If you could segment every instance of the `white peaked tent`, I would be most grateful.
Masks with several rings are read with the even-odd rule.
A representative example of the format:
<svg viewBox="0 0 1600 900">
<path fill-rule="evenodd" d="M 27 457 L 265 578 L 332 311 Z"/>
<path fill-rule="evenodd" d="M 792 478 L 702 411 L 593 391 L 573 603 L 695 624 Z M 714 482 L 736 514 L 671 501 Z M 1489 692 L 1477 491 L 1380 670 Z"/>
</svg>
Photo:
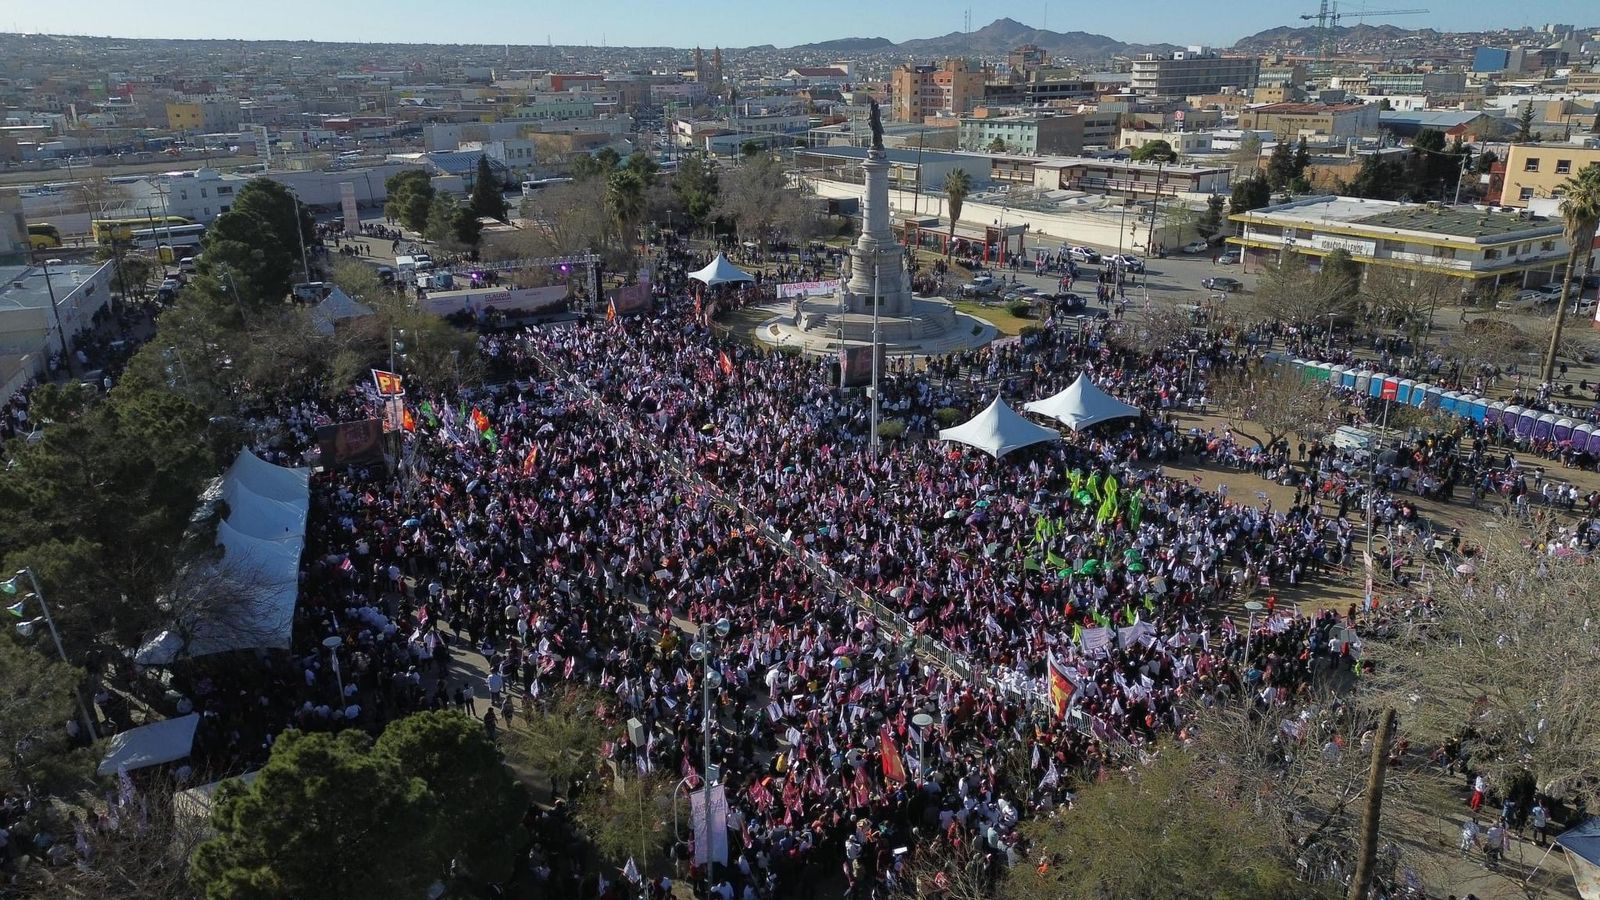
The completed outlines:
<svg viewBox="0 0 1600 900">
<path fill-rule="evenodd" d="M 732 264 L 720 251 L 713 261 L 705 267 L 689 274 L 690 278 L 700 281 L 709 286 L 725 283 L 754 281 L 754 277 Z"/>
<path fill-rule="evenodd" d="M 98 775 L 105 776 L 123 770 L 130 771 L 183 759 L 191 753 L 195 733 L 200 717 L 196 712 L 187 715 L 131 729 L 113 736 L 110 740 L 107 752 L 97 770 Z"/>
<path fill-rule="evenodd" d="M 988 408 L 966 423 L 939 431 L 939 439 L 967 444 L 999 458 L 1014 450 L 1037 443 L 1060 439 L 1060 434 L 1056 430 L 1038 425 L 1022 417 L 997 396 Z"/>
<path fill-rule="evenodd" d="M 1076 432 L 1111 419 L 1141 416 L 1141 409 L 1110 396 L 1100 389 L 1083 373 L 1070 387 L 1051 397 L 1025 404 L 1024 410 L 1056 419 Z"/>
<path fill-rule="evenodd" d="M 350 297 L 346 292 L 335 286 L 325 298 L 311 310 L 310 314 L 314 328 L 319 334 L 333 335 L 336 322 L 374 315 L 373 310 Z"/>
<path fill-rule="evenodd" d="M 223 548 L 220 560 L 203 564 L 210 569 L 191 573 L 186 592 L 205 592 L 198 586 L 211 582 L 210 591 L 228 591 L 228 585 L 239 585 L 227 602 L 200 601 L 175 604 L 173 626 L 152 636 L 134 657 L 141 665 L 167 665 L 178 659 L 240 649 L 289 648 L 309 498 L 308 469 L 288 469 L 266 462 L 245 449 L 203 500 L 202 515 L 220 499 L 227 504 L 227 518 L 216 525 L 215 541 Z"/>
</svg>

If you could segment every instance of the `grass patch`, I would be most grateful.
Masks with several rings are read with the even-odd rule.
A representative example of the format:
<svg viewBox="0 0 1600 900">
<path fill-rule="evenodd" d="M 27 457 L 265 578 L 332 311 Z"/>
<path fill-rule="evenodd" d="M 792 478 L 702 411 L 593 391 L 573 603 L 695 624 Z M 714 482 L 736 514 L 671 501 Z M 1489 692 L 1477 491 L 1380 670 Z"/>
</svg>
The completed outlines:
<svg viewBox="0 0 1600 900">
<path fill-rule="evenodd" d="M 952 300 L 958 311 L 983 319 L 994 325 L 1002 335 L 1011 336 L 1019 334 L 1025 327 L 1038 325 L 1037 321 L 1017 317 L 1009 313 L 1002 305 L 986 306 L 979 302 L 970 300 Z"/>
</svg>

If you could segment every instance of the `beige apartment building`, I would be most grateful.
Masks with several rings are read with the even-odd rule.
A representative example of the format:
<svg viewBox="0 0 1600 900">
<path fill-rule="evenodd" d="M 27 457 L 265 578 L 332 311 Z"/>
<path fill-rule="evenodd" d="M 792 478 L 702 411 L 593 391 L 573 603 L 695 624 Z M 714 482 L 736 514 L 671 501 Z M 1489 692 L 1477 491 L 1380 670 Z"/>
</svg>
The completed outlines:
<svg viewBox="0 0 1600 900">
<path fill-rule="evenodd" d="M 890 83 L 890 119 L 898 122 L 919 123 L 936 116 L 961 116 L 970 112 L 983 101 L 985 74 L 983 68 L 963 59 L 947 59 L 938 65 L 901 65 L 892 72 Z"/>
<path fill-rule="evenodd" d="M 1600 165 L 1600 148 L 1587 148 L 1569 144 L 1511 144 L 1506 157 L 1503 187 L 1500 200 L 1502 206 L 1525 208 L 1532 199 L 1558 197 L 1565 182 L 1587 166 Z"/>
</svg>

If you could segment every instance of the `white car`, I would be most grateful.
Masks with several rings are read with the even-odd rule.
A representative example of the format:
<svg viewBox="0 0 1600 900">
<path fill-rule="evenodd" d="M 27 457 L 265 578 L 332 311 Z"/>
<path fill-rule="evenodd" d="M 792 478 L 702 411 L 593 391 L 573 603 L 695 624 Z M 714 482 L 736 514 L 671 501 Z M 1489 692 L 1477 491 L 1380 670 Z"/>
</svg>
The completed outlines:
<svg viewBox="0 0 1600 900">
<path fill-rule="evenodd" d="M 1193 254 L 1204 253 L 1209 250 L 1209 244 L 1204 241 L 1196 240 L 1183 245 L 1181 249 L 1183 253 L 1189 253 Z"/>
<path fill-rule="evenodd" d="M 1068 254 L 1072 260 L 1079 263 L 1092 264 L 1098 264 L 1101 260 L 1101 254 L 1092 248 L 1077 246 L 1069 249 Z"/>
<path fill-rule="evenodd" d="M 1145 263 L 1139 258 L 1126 254 L 1114 254 L 1104 257 L 1103 261 L 1108 266 L 1119 266 L 1130 272 L 1143 272 Z"/>
<path fill-rule="evenodd" d="M 1508 311 L 1534 311 L 1547 304 L 1553 304 L 1559 299 L 1560 291 L 1559 285 L 1546 285 L 1540 288 L 1528 289 L 1519 292 L 1510 298 L 1498 301 L 1495 305 L 1497 310 Z"/>
</svg>

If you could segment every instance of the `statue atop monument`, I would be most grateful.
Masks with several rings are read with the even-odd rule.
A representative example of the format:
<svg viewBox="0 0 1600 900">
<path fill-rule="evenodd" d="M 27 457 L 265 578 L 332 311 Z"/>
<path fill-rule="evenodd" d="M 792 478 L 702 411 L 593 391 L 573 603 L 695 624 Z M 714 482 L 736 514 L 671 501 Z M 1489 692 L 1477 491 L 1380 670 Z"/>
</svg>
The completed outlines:
<svg viewBox="0 0 1600 900">
<path fill-rule="evenodd" d="M 876 99 L 871 99 L 870 104 L 869 126 L 872 133 L 872 142 L 871 149 L 877 151 L 883 151 L 883 128 L 880 107 Z"/>
</svg>

